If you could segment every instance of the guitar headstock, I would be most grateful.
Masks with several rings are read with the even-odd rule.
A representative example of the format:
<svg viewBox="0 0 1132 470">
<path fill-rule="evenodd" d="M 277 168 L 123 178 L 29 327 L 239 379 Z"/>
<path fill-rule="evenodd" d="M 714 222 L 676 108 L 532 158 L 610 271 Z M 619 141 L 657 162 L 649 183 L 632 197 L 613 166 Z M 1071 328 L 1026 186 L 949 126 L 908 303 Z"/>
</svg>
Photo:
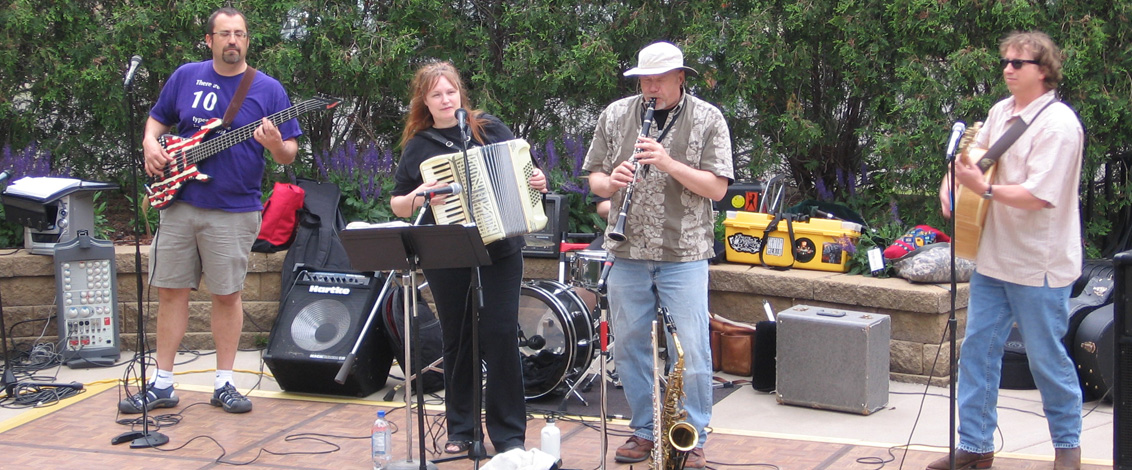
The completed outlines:
<svg viewBox="0 0 1132 470">
<path fill-rule="evenodd" d="M 964 159 L 969 159 L 970 147 L 981 128 L 983 124 L 983 121 L 978 121 L 966 128 L 959 142 L 959 151 Z"/>
<path fill-rule="evenodd" d="M 341 99 L 322 94 L 317 94 L 317 95 L 308 100 L 326 109 L 331 109 L 335 107 L 341 103 Z"/>
</svg>

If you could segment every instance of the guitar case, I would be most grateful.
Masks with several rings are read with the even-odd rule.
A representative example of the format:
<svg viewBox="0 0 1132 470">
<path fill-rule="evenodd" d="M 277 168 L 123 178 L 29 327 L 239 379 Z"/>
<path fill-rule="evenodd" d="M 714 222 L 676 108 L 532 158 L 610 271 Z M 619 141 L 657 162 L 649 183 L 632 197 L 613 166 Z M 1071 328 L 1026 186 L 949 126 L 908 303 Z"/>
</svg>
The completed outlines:
<svg viewBox="0 0 1132 470">
<path fill-rule="evenodd" d="M 1114 279 L 1115 273 L 1112 260 L 1102 259 L 1098 260 L 1088 260 L 1083 268 L 1082 275 L 1074 285 L 1074 295 L 1070 300 L 1070 318 L 1067 333 L 1063 341 L 1071 359 L 1075 359 L 1074 343 L 1078 329 L 1082 323 L 1091 312 L 1112 301 L 1111 297 L 1115 288 Z"/>
<path fill-rule="evenodd" d="M 281 302 L 285 301 L 300 269 L 319 270 L 352 270 L 348 256 L 338 234 L 346 226 L 339 208 L 341 193 L 336 184 L 297 177 L 296 183 L 305 193 L 303 206 L 298 213 L 298 225 L 294 239 L 284 259 L 281 271 Z"/>
<path fill-rule="evenodd" d="M 1084 401 L 1102 399 L 1111 403 L 1113 399 L 1112 394 L 1114 383 L 1114 305 L 1109 303 L 1092 311 L 1079 325 L 1073 343 L 1073 352 L 1084 394 Z"/>
</svg>

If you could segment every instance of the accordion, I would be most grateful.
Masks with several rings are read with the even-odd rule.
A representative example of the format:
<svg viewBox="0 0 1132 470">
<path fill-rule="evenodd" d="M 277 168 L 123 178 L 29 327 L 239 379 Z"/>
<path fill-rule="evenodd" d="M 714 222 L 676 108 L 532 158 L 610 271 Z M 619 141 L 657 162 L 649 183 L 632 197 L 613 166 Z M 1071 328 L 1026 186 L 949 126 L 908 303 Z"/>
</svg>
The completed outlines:
<svg viewBox="0 0 1132 470">
<path fill-rule="evenodd" d="M 548 222 L 540 192 L 530 187 L 529 180 L 534 170 L 529 144 L 521 138 L 467 149 L 470 172 L 465 172 L 463 154 L 459 152 L 430 158 L 421 163 L 420 168 L 424 181 L 435 180 L 448 184 L 459 182 L 465 190 L 454 196 L 458 204 L 450 197 L 442 207 L 433 207 L 436 223 L 441 225 L 470 223 L 469 209 L 473 212 L 482 240 L 486 244 L 509 237 L 535 232 L 542 229 Z M 468 175 L 472 181 L 464 181 Z"/>
</svg>

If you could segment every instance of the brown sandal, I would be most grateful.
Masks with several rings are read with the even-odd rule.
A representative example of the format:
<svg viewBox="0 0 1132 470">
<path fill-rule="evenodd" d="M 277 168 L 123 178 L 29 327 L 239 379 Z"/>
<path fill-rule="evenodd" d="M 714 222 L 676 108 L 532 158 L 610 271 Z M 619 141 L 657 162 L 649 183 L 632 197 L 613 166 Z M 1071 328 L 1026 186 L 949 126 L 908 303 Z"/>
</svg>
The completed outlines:
<svg viewBox="0 0 1132 470">
<path fill-rule="evenodd" d="M 450 440 L 445 444 L 444 451 L 447 454 L 457 454 L 467 452 L 471 445 L 470 441 L 466 441 Z"/>
</svg>

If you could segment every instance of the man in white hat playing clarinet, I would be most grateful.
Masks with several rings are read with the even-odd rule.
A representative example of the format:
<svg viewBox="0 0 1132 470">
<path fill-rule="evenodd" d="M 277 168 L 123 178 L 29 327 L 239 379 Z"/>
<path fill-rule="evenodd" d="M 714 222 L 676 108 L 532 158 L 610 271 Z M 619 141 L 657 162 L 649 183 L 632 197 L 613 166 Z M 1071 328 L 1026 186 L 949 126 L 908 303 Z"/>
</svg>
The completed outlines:
<svg viewBox="0 0 1132 470">
<path fill-rule="evenodd" d="M 612 199 L 604 248 L 615 257 L 607 281 L 613 330 L 616 334 L 615 366 L 632 412 L 633 435 L 616 452 L 616 462 L 641 462 L 651 457 L 656 434 L 664 435 L 668 430 L 655 430 L 653 403 L 663 407 L 664 397 L 653 397 L 653 380 L 654 372 L 652 347 L 652 321 L 672 323 L 683 352 L 683 401 L 679 404 L 687 413 L 686 421 L 699 433 L 694 439 L 694 449 L 684 454 L 686 468 L 705 468 L 707 461 L 704 451 L 712 404 L 712 375 L 709 338 L 708 289 L 708 261 L 714 254 L 714 223 L 711 200 L 721 200 L 734 177 L 729 129 L 719 108 L 686 93 L 686 79 L 699 73 L 685 65 L 681 50 L 669 42 L 656 42 L 639 51 L 637 66 L 623 73 L 629 77 L 638 77 L 641 93 L 613 102 L 602 111 L 584 164 L 593 194 Z M 667 347 L 671 365 L 678 362 L 671 338 Z M 651 110 L 652 121 L 644 123 Z M 664 308 L 669 315 L 657 315 Z"/>
</svg>

